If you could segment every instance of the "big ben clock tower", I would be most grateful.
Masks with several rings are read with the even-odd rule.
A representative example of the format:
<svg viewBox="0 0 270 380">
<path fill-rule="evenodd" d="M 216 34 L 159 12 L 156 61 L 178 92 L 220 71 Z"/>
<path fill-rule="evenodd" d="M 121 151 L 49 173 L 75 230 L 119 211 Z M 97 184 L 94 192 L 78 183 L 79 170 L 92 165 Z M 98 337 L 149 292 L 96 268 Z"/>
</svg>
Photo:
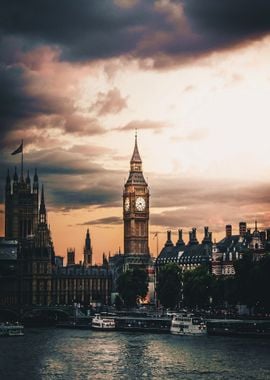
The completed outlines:
<svg viewBox="0 0 270 380">
<path fill-rule="evenodd" d="M 130 163 L 130 171 L 128 179 L 124 185 L 123 198 L 123 209 L 124 231 L 124 246 L 125 270 L 135 268 L 133 267 L 146 268 L 149 263 L 150 257 L 149 253 L 148 240 L 149 207 L 149 191 L 148 186 L 144 178 L 142 170 L 142 161 L 138 150 L 137 139 L 137 133 L 135 136 L 135 144 L 133 154 Z"/>
</svg>

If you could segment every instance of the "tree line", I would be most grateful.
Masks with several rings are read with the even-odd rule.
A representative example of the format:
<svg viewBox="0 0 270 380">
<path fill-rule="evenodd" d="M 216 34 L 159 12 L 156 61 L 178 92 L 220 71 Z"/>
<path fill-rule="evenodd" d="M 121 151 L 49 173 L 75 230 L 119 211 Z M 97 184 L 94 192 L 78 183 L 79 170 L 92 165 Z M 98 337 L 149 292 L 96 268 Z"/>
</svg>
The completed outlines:
<svg viewBox="0 0 270 380">
<path fill-rule="evenodd" d="M 158 303 L 164 307 L 173 309 L 178 307 L 199 308 L 222 308 L 232 306 L 239 304 L 245 305 L 256 312 L 266 313 L 270 313 L 270 254 L 266 255 L 258 261 L 254 260 L 252 254 L 246 254 L 239 260 L 234 262 L 235 276 L 224 276 L 217 277 L 210 272 L 208 266 L 202 265 L 193 270 L 183 271 L 177 264 L 168 264 L 159 270 L 156 281 L 156 295 Z M 137 305 L 138 301 L 146 296 L 148 289 L 148 278 L 146 272 L 138 269 L 123 273 L 118 280 L 118 288 L 119 296 L 116 300 L 116 306 L 119 308 L 123 306 L 128 307 L 133 307 Z"/>
</svg>

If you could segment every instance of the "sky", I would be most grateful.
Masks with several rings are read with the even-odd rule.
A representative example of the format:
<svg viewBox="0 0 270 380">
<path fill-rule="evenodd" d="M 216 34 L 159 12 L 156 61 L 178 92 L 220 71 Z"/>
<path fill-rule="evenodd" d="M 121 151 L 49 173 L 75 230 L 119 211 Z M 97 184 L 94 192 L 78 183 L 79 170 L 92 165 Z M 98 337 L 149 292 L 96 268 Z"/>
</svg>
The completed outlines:
<svg viewBox="0 0 270 380">
<path fill-rule="evenodd" d="M 190 228 L 196 227 L 201 240 L 204 226 L 208 226 L 216 241 L 223 237 L 226 224 L 232 224 L 234 233 L 238 233 L 238 223 L 245 220 L 252 229 L 256 219 L 260 229 L 270 227 L 270 157 L 269 153 L 270 121 L 269 103 L 270 91 L 270 2 L 266 0 L 200 0 L 57 0 L 0 0 L 0 184 L 0 235 L 4 235 L 4 186 L 7 169 L 20 165 L 20 157 L 9 155 L 24 140 L 25 167 L 33 175 L 35 166 L 38 171 L 40 183 L 44 184 L 48 218 L 57 255 L 65 256 L 67 248 L 76 248 L 76 260 L 81 260 L 86 230 L 90 229 L 95 263 L 99 263 L 103 252 L 113 254 L 123 248 L 122 192 L 134 146 L 134 133 L 137 128 L 139 149 L 143 162 L 143 170 L 151 192 L 149 242 L 151 253 L 155 256 L 165 242 L 167 229 L 172 230 L 173 241 L 177 241 L 177 229 L 182 228 L 187 243 Z M 158 232 L 158 242 L 153 235 Z"/>
</svg>

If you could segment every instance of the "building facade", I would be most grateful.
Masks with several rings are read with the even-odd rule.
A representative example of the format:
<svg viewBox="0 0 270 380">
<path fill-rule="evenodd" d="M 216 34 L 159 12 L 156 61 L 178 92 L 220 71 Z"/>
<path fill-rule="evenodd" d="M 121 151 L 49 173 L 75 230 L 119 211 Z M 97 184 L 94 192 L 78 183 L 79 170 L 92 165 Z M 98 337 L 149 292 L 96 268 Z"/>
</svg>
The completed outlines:
<svg viewBox="0 0 270 380">
<path fill-rule="evenodd" d="M 257 222 L 255 222 L 255 227 L 252 233 L 245 222 L 239 222 L 239 230 L 238 234 L 233 234 L 232 227 L 231 225 L 227 225 L 225 231 L 225 237 L 217 243 L 213 244 L 212 251 L 212 273 L 217 276 L 234 276 L 235 273 L 234 264 L 237 260 L 241 259 L 244 255 L 249 253 L 253 255 L 253 260 L 260 260 L 265 254 L 270 253 L 270 230 L 262 231 L 258 231 Z"/>
<path fill-rule="evenodd" d="M 209 230 L 208 227 L 204 227 L 204 237 L 201 243 L 197 240 L 197 232 L 195 227 L 189 233 L 189 240 L 187 244 L 183 241 L 183 233 L 181 229 L 178 230 L 178 239 L 175 245 L 171 239 L 171 231 L 167 231 L 167 240 L 165 244 L 157 258 L 155 263 L 156 273 L 158 274 L 159 270 L 167 264 L 172 263 L 177 264 L 182 270 L 182 271 L 195 269 L 197 267 L 201 265 L 205 265 L 210 266 L 211 261 L 212 249 L 212 234 Z"/>
<path fill-rule="evenodd" d="M 130 170 L 128 179 L 124 185 L 123 198 L 123 210 L 124 232 L 124 266 L 125 270 L 136 267 L 147 268 L 150 258 L 148 241 L 149 215 L 149 197 L 150 197 L 148 185 L 145 180 L 142 169 L 142 161 L 139 153 L 136 134 L 135 139 L 135 144 L 133 154 L 130 163 Z"/>
</svg>

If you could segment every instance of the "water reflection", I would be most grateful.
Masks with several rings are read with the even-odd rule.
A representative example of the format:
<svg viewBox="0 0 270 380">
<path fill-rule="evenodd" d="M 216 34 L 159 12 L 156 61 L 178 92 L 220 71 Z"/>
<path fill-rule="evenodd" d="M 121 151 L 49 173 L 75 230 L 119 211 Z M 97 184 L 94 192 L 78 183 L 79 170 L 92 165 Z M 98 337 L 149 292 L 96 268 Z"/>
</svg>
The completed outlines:
<svg viewBox="0 0 270 380">
<path fill-rule="evenodd" d="M 55 379 L 63 380 L 84 379 L 154 379 L 217 380 L 240 379 L 261 380 L 270 379 L 270 365 L 269 361 L 270 347 L 270 340 L 209 337 L 182 337 L 167 335 L 141 334 L 52 329 L 29 329 L 23 338 L 0 338 L 0 379 L 34 379 L 48 380 Z"/>
</svg>

